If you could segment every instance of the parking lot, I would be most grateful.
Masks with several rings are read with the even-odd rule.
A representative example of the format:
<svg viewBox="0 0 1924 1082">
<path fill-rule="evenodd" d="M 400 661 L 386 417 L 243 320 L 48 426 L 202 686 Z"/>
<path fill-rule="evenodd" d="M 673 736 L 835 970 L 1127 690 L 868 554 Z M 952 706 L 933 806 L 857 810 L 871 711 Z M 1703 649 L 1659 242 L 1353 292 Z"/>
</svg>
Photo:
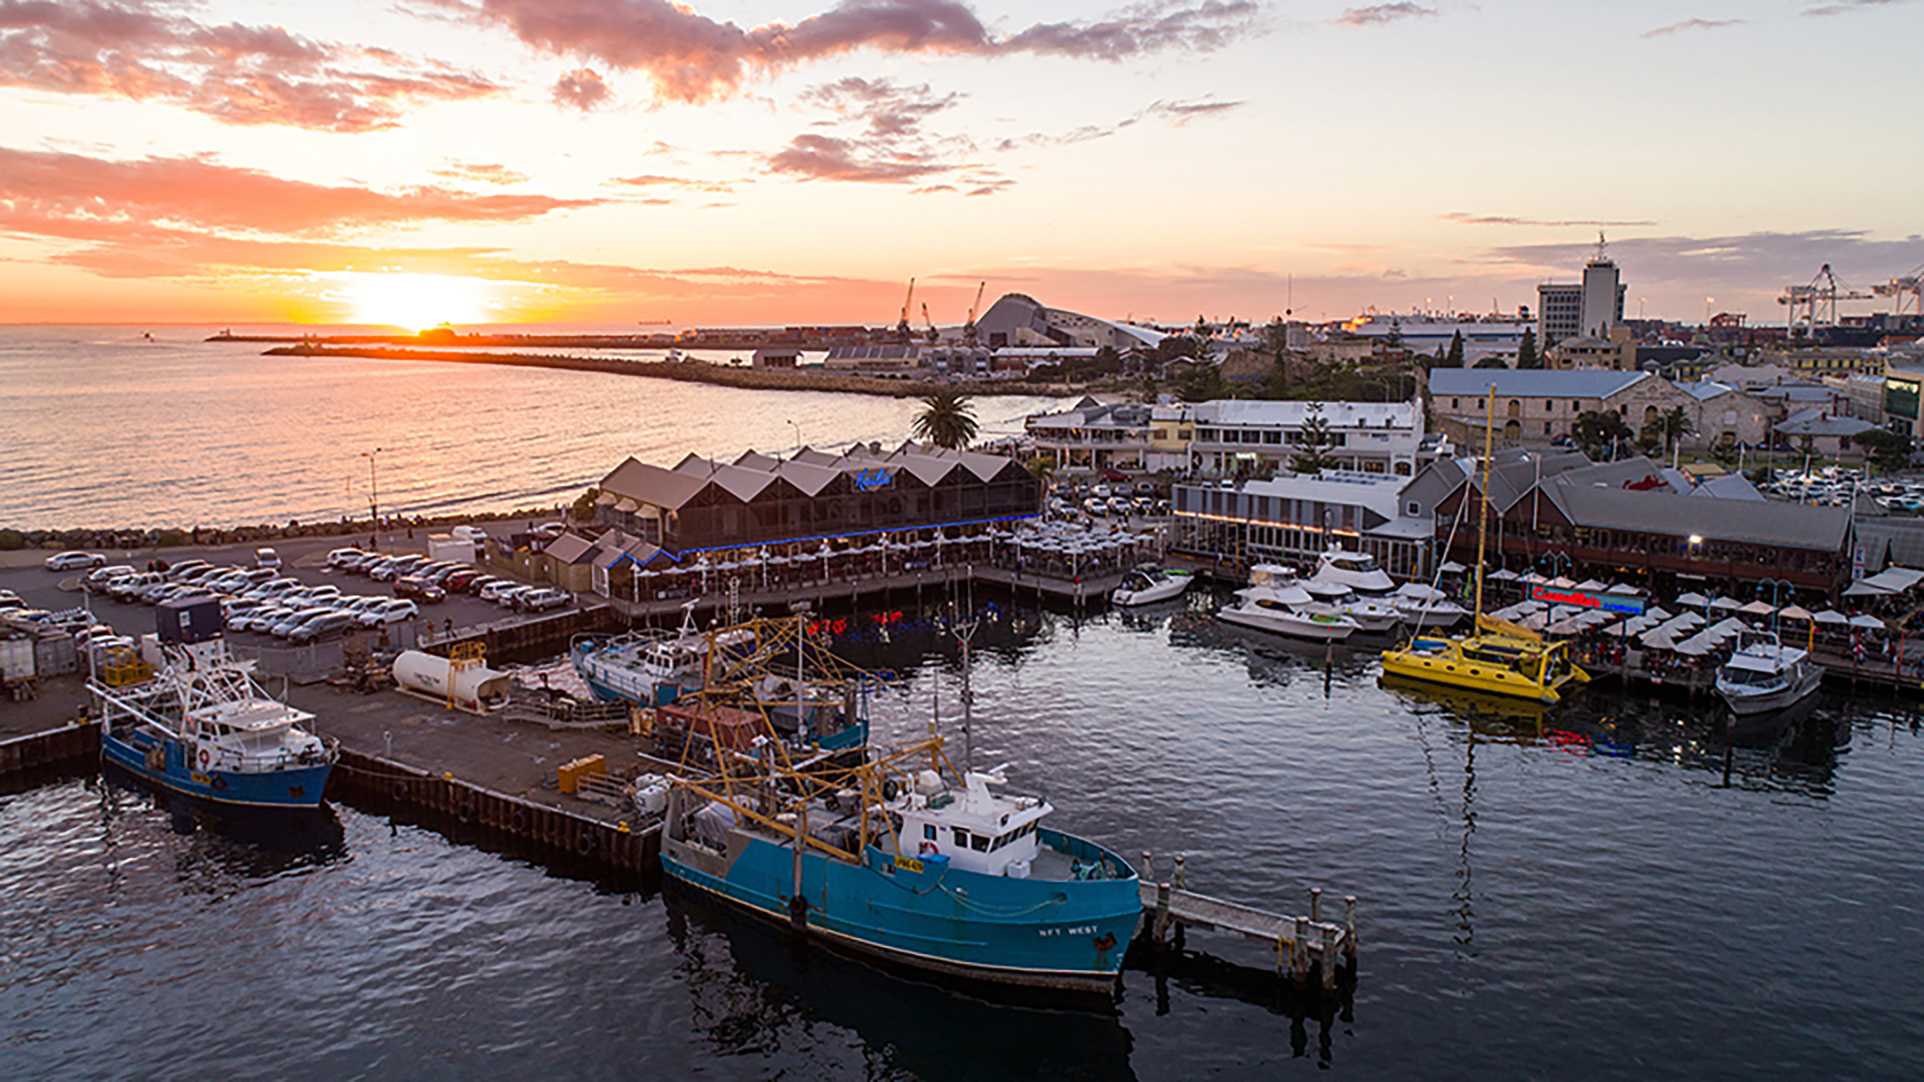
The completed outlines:
<svg viewBox="0 0 1924 1082">
<path fill-rule="evenodd" d="M 122 600 L 82 587 L 83 570 L 48 570 L 42 563 L 52 552 L 25 551 L 0 554 L 0 588 L 17 594 L 28 608 L 59 612 L 83 606 L 90 609 L 97 623 L 111 627 L 115 633 L 134 639 L 156 629 L 152 605 Z M 277 543 L 274 547 L 282 562 L 275 575 L 296 581 L 305 587 L 334 586 L 344 598 L 395 599 L 396 583 L 374 581 L 364 576 L 326 566 L 328 551 L 346 546 L 346 539 L 318 538 Z M 497 621 L 514 615 L 512 610 L 456 592 L 441 601 L 415 597 L 419 617 L 387 626 L 394 644 L 410 645 L 437 637 L 447 630 Z M 272 673 L 323 671 L 339 661 L 341 631 L 337 628 L 314 643 L 298 644 L 258 631 L 229 629 L 229 640 L 241 654 L 260 658 L 263 670 Z M 172 566 L 195 558 L 219 566 L 252 568 L 256 560 L 253 546 L 232 546 L 224 548 L 186 548 L 160 552 L 104 553 L 109 565 L 126 565 L 142 571 L 157 557 Z M 401 536 L 383 536 L 379 549 L 381 555 L 425 554 L 425 538 L 416 544 Z"/>
</svg>

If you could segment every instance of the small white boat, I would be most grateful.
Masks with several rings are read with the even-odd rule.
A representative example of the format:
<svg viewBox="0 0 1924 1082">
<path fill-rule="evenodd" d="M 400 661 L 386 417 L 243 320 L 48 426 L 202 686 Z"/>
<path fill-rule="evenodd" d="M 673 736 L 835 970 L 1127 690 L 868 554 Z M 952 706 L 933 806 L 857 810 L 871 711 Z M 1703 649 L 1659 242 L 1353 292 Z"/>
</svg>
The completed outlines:
<svg viewBox="0 0 1924 1082">
<path fill-rule="evenodd" d="M 1746 632 L 1740 636 L 1737 649 L 1718 672 L 1715 683 L 1717 690 L 1735 714 L 1743 715 L 1763 713 L 1787 708 L 1814 692 L 1822 680 L 1823 671 L 1804 650 L 1782 645 L 1774 632 Z"/>
<path fill-rule="evenodd" d="M 1257 565 L 1251 569 L 1253 585 L 1237 592 L 1239 603 L 1219 610 L 1218 617 L 1226 622 L 1283 635 L 1325 642 L 1342 641 L 1361 629 L 1357 622 L 1332 605 L 1315 600 L 1286 569 L 1269 565 Z"/>
<path fill-rule="evenodd" d="M 1139 568 L 1129 572 L 1111 595 L 1112 603 L 1123 606 L 1144 605 L 1177 597 L 1187 589 L 1194 576 L 1188 571 Z"/>
</svg>

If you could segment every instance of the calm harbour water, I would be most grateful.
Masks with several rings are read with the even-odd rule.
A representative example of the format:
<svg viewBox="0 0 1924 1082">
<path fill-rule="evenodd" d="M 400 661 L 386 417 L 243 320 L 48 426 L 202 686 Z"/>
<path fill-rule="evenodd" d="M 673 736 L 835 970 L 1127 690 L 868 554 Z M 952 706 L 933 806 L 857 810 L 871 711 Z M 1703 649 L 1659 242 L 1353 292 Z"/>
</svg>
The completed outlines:
<svg viewBox="0 0 1924 1082">
<path fill-rule="evenodd" d="M 48 786 L 0 802 L 0 1044 L 15 1076 L 468 1077 L 560 1073 L 583 1077 L 1262 1078 L 1324 1067 L 1365 1077 L 1917 1077 L 1924 1068 L 1924 1017 L 1920 1017 L 1920 742 L 1914 714 L 1898 703 L 1830 695 L 1792 724 L 1747 734 L 1727 755 L 1717 711 L 1680 701 L 1653 705 L 1598 686 L 1566 709 L 1531 718 L 1379 687 L 1369 652 L 1323 654 L 1221 630 L 1198 597 L 1190 606 L 1083 620 L 1004 607 L 978 643 L 975 762 L 1009 762 L 1013 788 L 1047 794 L 1065 825 L 1127 852 L 1189 853 L 1192 886 L 1238 900 L 1300 911 L 1308 886 L 1361 897 L 1363 953 L 1353 1005 L 1345 1016 L 1294 1017 L 1286 999 L 1211 977 L 1126 972 L 1114 1012 L 1064 1012 L 989 1003 L 793 947 L 784 934 L 641 884 L 595 885 L 351 807 L 273 847 L 239 841 L 90 778 Z M 849 638 L 843 651 L 901 674 L 902 689 L 879 702 L 878 732 L 906 737 L 925 731 L 936 699 L 956 747 L 958 686 L 952 646 L 935 640 L 912 608 L 890 631 Z M 1270 960 L 1256 944 L 1195 933 L 1188 944 L 1256 972 Z"/>
<path fill-rule="evenodd" d="M 1299 1017 L 1286 997 L 1193 968 L 1165 980 L 1131 969 L 1112 1013 L 996 1005 L 804 950 L 778 932 L 640 884 L 575 880 L 508 853 L 347 806 L 292 828 L 236 835 L 90 776 L 0 797 L 0 1077 L 628 1077 L 973 1079 L 1270 1077 L 1328 1069 L 1367 1078 L 1924 1077 L 1924 951 L 1916 935 L 1924 899 L 1924 746 L 1912 704 L 1829 689 L 1805 716 L 1727 740 L 1712 705 L 1623 695 L 1606 682 L 1541 716 L 1380 687 L 1373 650 L 1324 652 L 1222 628 L 1198 596 L 1178 605 L 1081 619 L 1003 606 L 977 642 L 974 759 L 1055 803 L 1062 826 L 1134 854 L 1186 852 L 1195 889 L 1270 908 L 1302 911 L 1308 887 L 1360 897 L 1363 953 L 1354 1001 L 1344 1014 Z M 733 452 L 805 442 L 901 439 L 911 405 L 841 396 L 777 397 L 617 377 L 381 362 L 278 361 L 167 329 L 151 363 L 137 329 L 0 329 L 1 434 L 15 451 L 0 469 L 0 524 L 213 524 L 334 516 L 362 506 L 363 450 L 380 445 L 383 508 L 392 461 L 397 510 L 507 506 L 568 497 L 627 454 L 669 462 L 683 448 Z M 908 602 L 901 621 L 844 639 L 845 654 L 901 675 L 901 689 L 878 703 L 878 735 L 922 734 L 939 701 L 944 731 L 959 745 L 955 652 Z M 1272 961 L 1261 945 L 1195 933 L 1188 942 L 1254 974 Z"/>
<path fill-rule="evenodd" d="M 786 453 L 799 441 L 838 451 L 857 441 L 894 445 L 906 439 L 918 402 L 869 396 L 762 392 L 595 373 L 425 362 L 260 356 L 267 345 L 203 341 L 220 327 L 0 326 L 0 444 L 13 452 L 0 458 L 0 525 L 23 528 L 214 527 L 366 517 L 371 484 L 383 513 L 414 514 L 530 508 L 570 501 L 629 456 L 668 467 L 688 453 L 732 458 L 749 448 Z M 1024 416 L 1048 407 L 1047 399 L 1013 396 L 977 400 L 983 438 L 1019 433 Z M 234 333 L 286 334 L 327 328 L 236 327 Z M 378 448 L 372 480 L 365 454 Z"/>
</svg>

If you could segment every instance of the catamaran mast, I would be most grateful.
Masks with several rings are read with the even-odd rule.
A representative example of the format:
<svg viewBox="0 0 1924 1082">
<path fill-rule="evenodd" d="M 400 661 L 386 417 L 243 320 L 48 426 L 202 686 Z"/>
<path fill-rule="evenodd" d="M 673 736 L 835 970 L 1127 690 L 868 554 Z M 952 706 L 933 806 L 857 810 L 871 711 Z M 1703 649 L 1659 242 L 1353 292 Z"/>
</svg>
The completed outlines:
<svg viewBox="0 0 1924 1082">
<path fill-rule="evenodd" d="M 1488 389 L 1486 409 L 1486 436 L 1483 460 L 1483 473 L 1481 489 L 1479 496 L 1479 537 L 1476 576 L 1475 621 L 1474 628 L 1480 629 L 1482 616 L 1485 555 L 1487 538 L 1488 504 L 1487 496 L 1490 482 L 1494 413 L 1494 385 Z"/>
</svg>

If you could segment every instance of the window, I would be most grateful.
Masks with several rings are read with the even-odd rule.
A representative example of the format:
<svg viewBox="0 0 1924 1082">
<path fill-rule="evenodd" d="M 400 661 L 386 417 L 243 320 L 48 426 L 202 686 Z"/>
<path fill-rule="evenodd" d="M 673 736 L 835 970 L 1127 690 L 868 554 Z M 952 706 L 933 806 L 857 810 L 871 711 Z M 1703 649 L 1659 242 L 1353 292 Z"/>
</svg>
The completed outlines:
<svg viewBox="0 0 1924 1082">
<path fill-rule="evenodd" d="M 970 832 L 963 828 L 952 828 L 953 838 L 953 842 L 956 848 L 961 849 L 967 848 L 969 843 Z"/>
<path fill-rule="evenodd" d="M 924 840 L 933 841 L 937 839 L 937 830 L 935 826 L 931 824 L 924 824 Z"/>
<path fill-rule="evenodd" d="M 1554 400 L 1546 400 L 1545 406 L 1546 412 L 1553 412 L 1555 408 Z"/>
<path fill-rule="evenodd" d="M 1410 501 L 1407 505 L 1406 515 L 1413 517 L 1421 516 L 1420 503 L 1416 501 Z"/>
<path fill-rule="evenodd" d="M 1460 409 L 1460 400 L 1457 398 L 1452 398 L 1451 405 L 1452 410 Z"/>
<path fill-rule="evenodd" d="M 971 835 L 970 842 L 970 847 L 976 851 L 981 852 L 987 852 L 990 839 L 986 836 L 982 835 Z"/>
<path fill-rule="evenodd" d="M 1545 421 L 1543 427 L 1543 431 L 1546 436 L 1552 434 L 1552 427 L 1551 422 Z"/>
<path fill-rule="evenodd" d="M 1580 412 L 1580 400 L 1572 400 L 1570 409 L 1573 413 Z"/>
</svg>

